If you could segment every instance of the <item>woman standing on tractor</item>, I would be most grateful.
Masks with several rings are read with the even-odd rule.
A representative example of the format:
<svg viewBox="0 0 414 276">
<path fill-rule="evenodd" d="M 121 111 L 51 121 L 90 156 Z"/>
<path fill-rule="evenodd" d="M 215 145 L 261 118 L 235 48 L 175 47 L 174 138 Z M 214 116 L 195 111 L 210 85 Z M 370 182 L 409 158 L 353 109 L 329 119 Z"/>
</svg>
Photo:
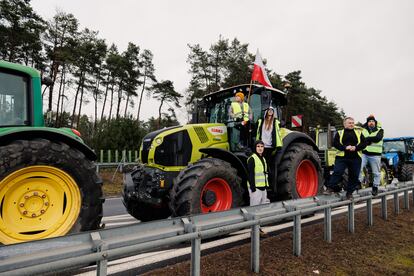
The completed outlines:
<svg viewBox="0 0 414 276">
<path fill-rule="evenodd" d="M 268 164 L 272 164 L 272 157 L 283 145 L 280 132 L 280 124 L 279 120 L 275 116 L 275 111 L 273 107 L 269 107 L 265 112 L 264 119 L 258 119 L 257 124 L 257 129 L 256 140 L 262 140 L 265 146 L 264 155 Z"/>
<path fill-rule="evenodd" d="M 271 169 L 268 171 L 270 172 L 269 177 L 270 182 L 273 183 L 273 179 L 274 171 L 273 173 L 274 163 L 274 156 L 277 150 L 279 150 L 283 145 L 280 132 L 280 124 L 279 120 L 275 116 L 275 112 L 274 108 L 270 106 L 270 107 L 266 109 L 263 120 L 258 118 L 257 124 L 257 128 L 256 141 L 260 140 L 263 141 L 265 147 L 263 155 Z"/>
</svg>

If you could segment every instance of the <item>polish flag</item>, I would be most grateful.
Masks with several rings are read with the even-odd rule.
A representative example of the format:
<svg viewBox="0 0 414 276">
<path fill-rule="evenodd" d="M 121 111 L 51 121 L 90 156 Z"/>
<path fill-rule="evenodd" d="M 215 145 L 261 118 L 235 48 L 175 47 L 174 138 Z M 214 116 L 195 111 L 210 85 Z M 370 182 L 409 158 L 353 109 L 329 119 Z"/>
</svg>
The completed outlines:
<svg viewBox="0 0 414 276">
<path fill-rule="evenodd" d="M 252 81 L 256 81 L 267 87 L 272 87 L 265 70 L 265 67 L 263 63 L 262 59 L 260 55 L 259 50 L 257 50 L 256 54 L 252 76 Z"/>
</svg>

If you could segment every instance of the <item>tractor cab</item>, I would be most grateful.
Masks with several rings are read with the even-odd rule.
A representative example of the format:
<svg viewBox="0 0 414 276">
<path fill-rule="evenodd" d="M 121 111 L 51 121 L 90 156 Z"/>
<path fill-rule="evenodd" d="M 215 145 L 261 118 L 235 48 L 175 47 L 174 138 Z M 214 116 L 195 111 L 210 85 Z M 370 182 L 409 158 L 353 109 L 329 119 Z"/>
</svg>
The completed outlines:
<svg viewBox="0 0 414 276">
<path fill-rule="evenodd" d="M 238 144 L 240 140 L 240 133 L 241 123 L 230 116 L 231 103 L 235 101 L 235 94 L 238 92 L 242 92 L 245 96 L 244 101 L 248 103 L 250 107 L 252 115 L 251 125 L 250 125 L 248 145 L 252 145 L 255 135 L 255 131 L 256 123 L 259 118 L 263 118 L 265 110 L 270 106 L 271 106 L 275 109 L 277 118 L 281 118 L 281 106 L 286 105 L 286 93 L 277 89 L 262 86 L 254 84 L 254 85 L 245 84 L 228 88 L 206 95 L 198 106 L 197 110 L 198 112 L 194 123 L 222 123 L 227 126 L 228 138 L 230 149 L 230 151 L 235 152 L 240 151 Z M 250 94 L 250 89 L 252 90 Z"/>
</svg>

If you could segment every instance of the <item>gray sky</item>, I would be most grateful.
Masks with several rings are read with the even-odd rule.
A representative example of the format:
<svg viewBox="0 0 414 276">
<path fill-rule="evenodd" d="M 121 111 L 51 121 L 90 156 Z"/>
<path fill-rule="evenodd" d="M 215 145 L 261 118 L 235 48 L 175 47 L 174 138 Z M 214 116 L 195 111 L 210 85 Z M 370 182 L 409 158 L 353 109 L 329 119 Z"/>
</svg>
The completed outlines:
<svg viewBox="0 0 414 276">
<path fill-rule="evenodd" d="M 347 115 L 352 116 L 358 121 L 364 122 L 368 114 L 374 114 L 384 127 L 386 137 L 409 135 L 414 135 L 414 119 L 411 113 L 414 103 L 413 87 L 414 67 L 414 1 L 408 0 L 340 0 L 292 0 L 288 1 L 206 0 L 171 0 L 120 0 L 116 1 L 102 0 L 32 0 L 33 9 L 45 19 L 50 19 L 59 10 L 74 14 L 82 26 L 98 31 L 108 44 L 115 43 L 122 52 L 130 41 L 153 52 L 157 79 L 162 80 L 172 80 L 177 90 L 182 93 L 188 85 L 190 78 L 186 61 L 189 51 L 187 45 L 199 43 L 205 50 L 218 40 L 220 35 L 231 40 L 236 37 L 243 43 L 248 43 L 250 52 L 255 53 L 257 47 L 268 62 L 266 66 L 283 75 L 295 70 L 301 70 L 303 79 L 308 86 L 321 90 L 323 95 L 343 109 Z M 144 118 L 156 115 L 158 106 L 156 102 L 144 102 Z M 176 113 L 184 119 L 185 109 Z"/>
</svg>

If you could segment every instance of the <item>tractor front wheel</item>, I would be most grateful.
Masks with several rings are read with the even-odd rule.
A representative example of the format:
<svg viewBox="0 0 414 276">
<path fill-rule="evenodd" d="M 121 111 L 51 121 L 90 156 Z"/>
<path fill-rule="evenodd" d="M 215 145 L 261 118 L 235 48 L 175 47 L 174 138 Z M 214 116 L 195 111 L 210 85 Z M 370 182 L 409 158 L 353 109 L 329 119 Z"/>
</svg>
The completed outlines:
<svg viewBox="0 0 414 276">
<path fill-rule="evenodd" d="M 1 148 L 0 156 L 0 243 L 9 244 L 64 235 L 68 233 L 95 229 L 99 228 L 102 217 L 102 206 L 103 200 L 101 187 L 102 182 L 96 174 L 94 164 L 79 151 L 63 143 L 55 142 L 44 139 L 35 139 L 33 140 L 18 140 Z"/>
<path fill-rule="evenodd" d="M 241 178 L 237 175 L 237 171 L 227 162 L 214 158 L 199 159 L 199 161 L 181 171 L 174 181 L 173 187 L 170 192 L 170 208 L 174 216 L 181 216 L 229 210 L 242 205 L 243 191 L 241 184 Z"/>
</svg>

